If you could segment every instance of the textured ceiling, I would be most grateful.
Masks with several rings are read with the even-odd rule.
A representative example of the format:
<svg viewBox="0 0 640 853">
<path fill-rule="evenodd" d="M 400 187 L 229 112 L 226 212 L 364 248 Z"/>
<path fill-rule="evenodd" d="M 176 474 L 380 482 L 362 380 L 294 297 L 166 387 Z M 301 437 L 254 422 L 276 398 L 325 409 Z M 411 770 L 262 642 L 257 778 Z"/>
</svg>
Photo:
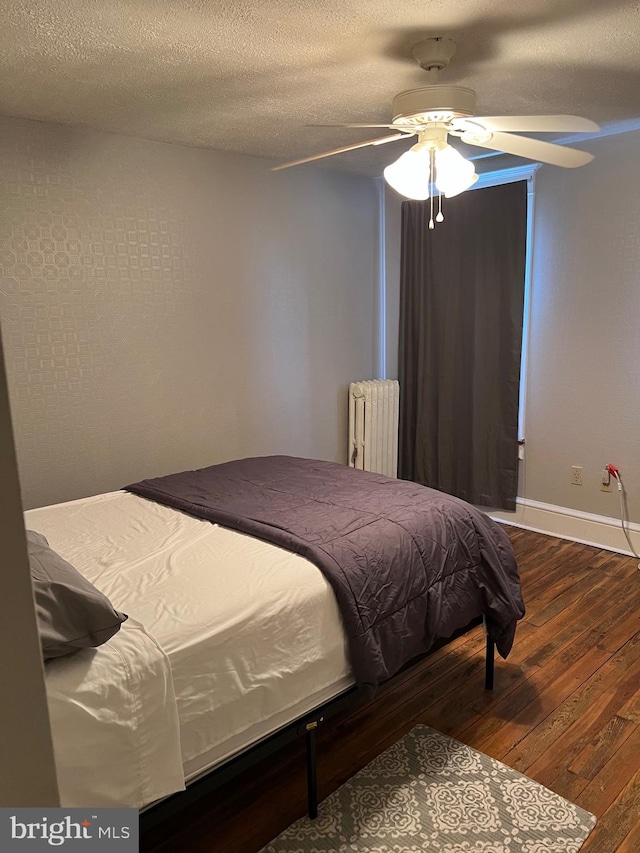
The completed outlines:
<svg viewBox="0 0 640 853">
<path fill-rule="evenodd" d="M 401 90 L 429 84 L 427 76 L 410 57 L 410 47 L 424 37 L 446 35 L 457 40 L 458 52 L 439 80 L 476 89 L 480 114 L 575 113 L 603 123 L 638 117 L 640 113 L 640 4 L 626 0 L 326 0 L 211 0 L 5 0 L 0 7 L 0 112 L 4 114 L 71 124 L 282 160 L 301 157 L 377 135 L 377 131 L 304 127 L 308 123 L 391 120 L 391 98 Z M 351 152 L 328 161 L 326 165 L 374 175 L 399 152 L 398 144 Z"/>
</svg>

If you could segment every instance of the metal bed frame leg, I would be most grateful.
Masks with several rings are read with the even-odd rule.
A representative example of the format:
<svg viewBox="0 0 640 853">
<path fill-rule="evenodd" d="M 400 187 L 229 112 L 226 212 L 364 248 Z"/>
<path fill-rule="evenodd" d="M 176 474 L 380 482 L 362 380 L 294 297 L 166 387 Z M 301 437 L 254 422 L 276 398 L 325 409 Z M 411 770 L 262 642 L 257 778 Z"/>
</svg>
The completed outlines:
<svg viewBox="0 0 640 853">
<path fill-rule="evenodd" d="M 315 819 L 318 813 L 317 790 L 316 751 L 316 736 L 317 722 L 313 721 L 306 725 L 306 753 L 307 775 L 308 809 L 308 815 L 310 819 Z"/>
<path fill-rule="evenodd" d="M 316 732 L 319 720 L 313 720 L 305 724 L 307 783 L 308 805 L 308 815 L 311 820 L 317 818 L 318 810 L 317 772 L 316 749 Z M 485 682 L 485 689 L 494 690 L 494 656 L 495 644 L 487 634 L 486 641 Z"/>
<path fill-rule="evenodd" d="M 486 641 L 485 679 L 485 690 L 493 690 L 494 686 L 494 656 L 495 644 L 487 634 Z"/>
</svg>

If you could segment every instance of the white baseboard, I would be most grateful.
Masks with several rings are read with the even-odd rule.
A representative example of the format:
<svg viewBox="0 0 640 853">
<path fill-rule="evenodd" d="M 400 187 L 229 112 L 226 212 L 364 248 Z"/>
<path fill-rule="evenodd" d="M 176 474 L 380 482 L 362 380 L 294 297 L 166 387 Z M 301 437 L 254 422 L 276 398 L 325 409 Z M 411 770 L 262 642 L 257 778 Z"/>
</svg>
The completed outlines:
<svg viewBox="0 0 640 853">
<path fill-rule="evenodd" d="M 498 521 L 525 529 L 550 535 L 632 556 L 619 519 L 593 514 L 527 499 L 517 498 L 515 511 L 493 510 L 489 511 L 489 516 Z M 636 551 L 640 552 L 640 524 L 630 522 L 628 529 Z"/>
</svg>

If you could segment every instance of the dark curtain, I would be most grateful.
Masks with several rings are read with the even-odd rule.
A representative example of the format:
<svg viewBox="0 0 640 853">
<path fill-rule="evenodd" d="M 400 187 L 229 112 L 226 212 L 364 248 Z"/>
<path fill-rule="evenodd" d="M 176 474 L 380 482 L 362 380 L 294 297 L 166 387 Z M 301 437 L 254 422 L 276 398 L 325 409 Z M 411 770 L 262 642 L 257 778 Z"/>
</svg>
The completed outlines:
<svg viewBox="0 0 640 853">
<path fill-rule="evenodd" d="M 514 510 L 517 490 L 518 457 L 517 432 L 526 245 L 527 184 L 523 181 L 466 192 L 442 203 L 445 221 L 429 231 L 430 202 L 404 202 L 402 206 L 402 230 L 399 374 L 401 394 L 400 429 L 400 476 L 460 497 L 471 503 Z"/>
</svg>

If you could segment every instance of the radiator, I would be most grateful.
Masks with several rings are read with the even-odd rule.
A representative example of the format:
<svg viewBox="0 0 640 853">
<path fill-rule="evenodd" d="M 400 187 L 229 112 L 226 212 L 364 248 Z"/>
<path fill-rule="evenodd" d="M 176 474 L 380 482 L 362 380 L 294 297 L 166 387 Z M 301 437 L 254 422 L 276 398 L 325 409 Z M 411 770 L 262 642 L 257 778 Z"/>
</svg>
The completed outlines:
<svg viewBox="0 0 640 853">
<path fill-rule="evenodd" d="M 370 471 L 392 477 L 397 477 L 399 399 L 399 383 L 395 380 L 369 380 L 350 383 L 349 391 L 349 464 L 357 469 Z"/>
</svg>

